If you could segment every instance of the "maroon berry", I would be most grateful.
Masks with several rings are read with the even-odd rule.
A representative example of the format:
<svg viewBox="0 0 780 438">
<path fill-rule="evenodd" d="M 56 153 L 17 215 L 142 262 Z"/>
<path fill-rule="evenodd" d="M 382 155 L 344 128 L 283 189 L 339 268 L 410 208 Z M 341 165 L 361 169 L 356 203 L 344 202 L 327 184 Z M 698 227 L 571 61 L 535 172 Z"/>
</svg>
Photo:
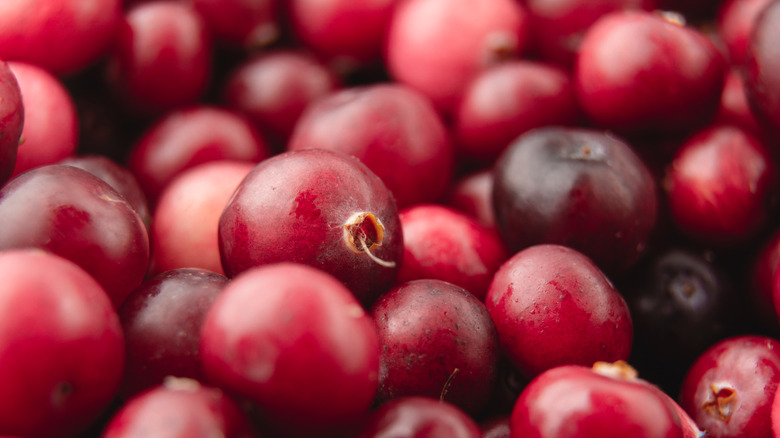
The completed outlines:
<svg viewBox="0 0 780 438">
<path fill-rule="evenodd" d="M 486 305 L 496 325 L 502 350 L 523 375 L 529 378 L 555 366 L 573 364 L 589 366 L 598 361 L 627 360 L 632 344 L 632 323 L 626 302 L 608 279 L 589 258 L 572 249 L 557 245 L 536 245 L 516 253 L 496 273 L 486 296 Z"/>
<path fill-rule="evenodd" d="M 510 421 L 511 437 L 565 438 L 586 437 L 617 438 L 630 437 L 645 438 L 683 438 L 683 433 L 679 417 L 671 401 L 636 376 L 636 371 L 624 363 L 602 363 L 594 364 L 593 368 L 569 365 L 553 368 L 535 378 L 522 392 L 514 407 Z"/>
<path fill-rule="evenodd" d="M 426 397 L 413 396 L 400 398 L 386 403 L 373 412 L 364 422 L 357 436 L 359 438 L 388 438 L 402 436 L 406 438 L 482 438 L 482 434 L 478 426 L 473 419 L 461 410 L 449 403 Z"/>
<path fill-rule="evenodd" d="M 126 342 L 127 359 L 124 380 L 119 394 L 125 399 L 162 383 L 167 376 L 187 377 L 200 381 L 205 381 L 201 367 L 200 352 L 200 331 L 205 314 L 228 281 L 226 277 L 213 272 L 192 268 L 184 268 L 165 272 L 144 282 L 129 295 L 118 311 Z"/>
<path fill-rule="evenodd" d="M 4 279 L 0 288 L 0 388 L 0 433 L 32 437 L 57 437 L 78 436 L 111 402 L 121 381 L 124 365 L 124 342 L 118 316 L 105 292 L 91 276 L 71 262 L 52 254 L 38 250 L 9 250 L 0 253 L 0 275 Z"/>
<path fill-rule="evenodd" d="M 269 429 L 285 431 L 283 436 L 311 436 L 315 430 L 318 436 L 329 436 L 352 424 L 368 412 L 377 390 L 379 363 L 379 344 L 376 330 L 370 318 L 348 289 L 333 277 L 312 267 L 288 263 L 252 268 L 232 280 L 223 290 L 206 315 L 201 334 L 201 354 L 206 377 L 212 382 L 257 404 L 259 416 Z"/>
<path fill-rule="evenodd" d="M 425 396 L 445 400 L 472 414 L 481 413 L 488 403 L 498 376 L 499 345 L 495 327 L 484 304 L 463 288 L 440 280 L 415 280 L 398 286 L 380 297 L 371 309 L 371 315 L 377 325 L 381 347 L 378 398 L 380 402 L 407 396 Z"/>
<path fill-rule="evenodd" d="M 780 37 L 780 2 L 770 1 L 756 17 L 750 37 L 747 53 L 745 84 L 749 101 L 755 115 L 771 132 L 776 133 L 780 132 L 780 48 L 776 43 Z"/>
<path fill-rule="evenodd" d="M 772 402 L 780 380 L 780 341 L 762 336 L 744 335 L 725 339 L 712 346 L 700 356 L 688 371 L 680 391 L 680 404 L 703 430 L 714 436 L 726 438 L 731 437 L 754 438 L 771 436 L 770 418 Z"/>
<path fill-rule="evenodd" d="M 657 199 L 655 180 L 645 165 L 629 145 L 613 135 L 598 131 L 575 128 L 548 127 L 531 131 L 519 137 L 500 157 L 494 169 L 493 199 L 498 229 L 512 252 L 535 244 L 552 243 L 568 246 L 586 254 L 602 269 L 611 273 L 623 271 L 635 263 L 643 252 L 656 223 Z"/>
<path fill-rule="evenodd" d="M 282 2 L 278 0 L 257 0 L 253 1 L 237 0 L 190 0 L 193 6 L 207 24 L 215 38 L 220 42 L 228 46 L 235 47 L 249 51 L 260 49 L 275 41 L 279 35 L 279 6 Z"/>
<path fill-rule="evenodd" d="M 495 215 L 493 205 L 493 190 L 494 178 L 492 169 L 485 169 L 462 176 L 454 182 L 447 200 L 447 205 L 453 208 L 463 212 L 474 218 L 483 225 L 495 230 Z"/>
<path fill-rule="evenodd" d="M 219 225 L 219 243 L 223 268 L 229 278 L 255 266 L 286 261 L 314 266 L 339 278 L 367 307 L 380 294 L 392 286 L 403 254 L 403 240 L 397 208 L 391 194 L 379 178 L 355 158 L 344 154 L 323 150 L 303 150 L 283 153 L 259 163 L 241 183 L 222 214 Z"/>
<path fill-rule="evenodd" d="M 25 118 L 23 101 L 18 81 L 8 63 L 0 60 L 0 187 L 12 176 L 16 161 L 19 143 Z"/>
<path fill-rule="evenodd" d="M 451 183 L 454 163 L 453 150 L 443 122 L 430 103 L 425 97 L 408 87 L 396 84 L 377 84 L 363 87 L 354 87 L 340 91 L 314 102 L 304 113 L 299 120 L 288 144 L 288 150 L 321 149 L 337 151 L 356 156 L 383 181 L 393 194 L 400 208 L 423 202 L 434 202 L 441 199 Z"/>
</svg>

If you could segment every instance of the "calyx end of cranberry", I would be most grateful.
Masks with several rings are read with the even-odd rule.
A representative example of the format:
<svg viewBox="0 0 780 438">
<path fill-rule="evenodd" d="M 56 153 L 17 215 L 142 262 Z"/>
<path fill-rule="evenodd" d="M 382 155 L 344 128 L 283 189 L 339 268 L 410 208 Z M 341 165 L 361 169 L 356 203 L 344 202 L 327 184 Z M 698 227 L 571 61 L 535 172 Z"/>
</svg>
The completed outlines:
<svg viewBox="0 0 780 438">
<path fill-rule="evenodd" d="M 592 369 L 595 373 L 608 377 L 621 380 L 634 380 L 638 378 L 638 371 L 622 359 L 614 362 L 610 362 L 598 361 L 593 364 Z"/>
<path fill-rule="evenodd" d="M 366 254 L 371 260 L 384 267 L 392 268 L 396 266 L 396 262 L 383 260 L 379 258 L 370 251 L 381 246 L 384 239 L 384 232 L 385 228 L 380 219 L 370 212 L 356 212 L 347 219 L 343 226 L 343 238 L 346 245 L 351 251 L 357 254 Z"/>
<path fill-rule="evenodd" d="M 722 384 L 710 383 L 710 393 L 708 397 L 702 405 L 702 409 L 719 420 L 725 423 L 729 422 L 735 410 L 737 401 L 737 393 L 736 389 L 726 384 Z"/>
</svg>

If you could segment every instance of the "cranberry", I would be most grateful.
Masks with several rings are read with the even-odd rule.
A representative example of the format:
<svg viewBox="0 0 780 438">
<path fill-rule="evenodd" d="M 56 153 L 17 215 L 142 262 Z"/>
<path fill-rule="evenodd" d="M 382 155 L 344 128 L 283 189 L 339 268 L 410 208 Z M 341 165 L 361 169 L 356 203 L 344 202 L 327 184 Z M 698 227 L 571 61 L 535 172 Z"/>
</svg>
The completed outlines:
<svg viewBox="0 0 780 438">
<path fill-rule="evenodd" d="M 206 23 L 217 40 L 226 45 L 249 50 L 253 50 L 267 46 L 278 38 L 280 32 L 279 25 L 279 10 L 280 0 L 256 0 L 252 1 L 238 0 L 189 0 L 195 9 Z"/>
<path fill-rule="evenodd" d="M 664 185 L 672 218 L 681 232 L 699 241 L 720 246 L 736 244 L 758 234 L 767 224 L 772 213 L 776 208 L 778 192 L 778 175 L 776 166 L 764 144 L 752 135 L 735 126 L 716 126 L 698 132 L 681 145 L 669 168 Z"/>
<path fill-rule="evenodd" d="M 740 66 L 745 65 L 751 32 L 758 16 L 772 0 L 723 0 L 718 7 L 716 20 L 717 32 L 726 48 L 729 60 L 732 65 Z"/>
<path fill-rule="evenodd" d="M 425 396 L 445 400 L 472 414 L 479 414 L 486 407 L 498 377 L 499 346 L 495 327 L 484 304 L 463 288 L 440 280 L 415 280 L 403 284 L 382 295 L 372 308 L 370 313 L 378 328 L 381 348 L 378 397 L 381 402 L 405 396 Z"/>
<path fill-rule="evenodd" d="M 446 204 L 455 209 L 465 213 L 474 218 L 480 223 L 485 226 L 495 229 L 495 216 L 492 197 L 494 179 L 493 174 L 493 170 L 488 168 L 473 172 L 460 177 L 454 183 L 446 200 Z"/>
<path fill-rule="evenodd" d="M 36 65 L 55 74 L 72 74 L 84 69 L 104 56 L 113 41 L 121 20 L 121 0 L 25 0 L 25 1 L 5 1 L 0 16 L 0 58 L 6 60 L 20 61 Z"/>
<path fill-rule="evenodd" d="M 200 359 L 200 331 L 205 314 L 228 281 L 226 277 L 210 271 L 192 268 L 183 268 L 165 272 L 145 281 L 130 294 L 120 308 L 119 315 L 126 341 L 126 367 L 120 395 L 125 399 L 162 383 L 167 376 L 186 377 L 205 382 Z"/>
<path fill-rule="evenodd" d="M 376 84 L 363 87 L 354 87 L 340 91 L 314 102 L 304 113 L 299 120 L 288 144 L 288 150 L 317 149 L 333 150 L 356 156 L 384 182 L 393 194 L 400 208 L 423 202 L 434 202 L 443 197 L 451 182 L 453 170 L 453 150 L 443 123 L 429 101 L 422 95 L 410 88 L 399 84 Z"/>
<path fill-rule="evenodd" d="M 84 170 L 66 165 L 50 165 L 34 169 L 9 181 L 0 192 L 0 249 L 36 247 L 55 253 L 76 263 L 93 276 L 105 289 L 115 306 L 119 306 L 128 294 L 141 283 L 145 275 L 149 260 L 149 244 L 147 232 L 140 217 L 125 199 L 105 182 Z"/>
<path fill-rule="evenodd" d="M 629 310 L 625 301 L 609 280 L 588 257 L 570 248 L 548 244 L 532 246 L 513 255 L 496 273 L 486 296 L 486 305 L 496 325 L 502 350 L 524 376 L 531 377 L 556 366 L 569 364 L 590 365 L 597 361 L 627 360 L 631 348 L 633 331 Z"/>
<path fill-rule="evenodd" d="M 376 330 L 370 318 L 348 289 L 333 277 L 312 267 L 288 263 L 281 263 L 250 269 L 232 280 L 223 290 L 207 313 L 201 332 L 201 358 L 207 378 L 226 389 L 254 401 L 258 405 L 259 415 L 271 430 L 284 430 L 284 436 L 309 436 L 316 431 L 318 436 L 328 436 L 348 426 L 367 413 L 377 391 L 379 363 L 379 343 Z"/>
<path fill-rule="evenodd" d="M 780 229 L 775 229 L 769 236 L 764 239 L 750 261 L 748 269 L 749 292 L 752 306 L 751 308 L 760 319 L 764 326 L 776 332 L 780 329 L 780 316 L 776 309 L 780 301 L 780 297 L 774 298 L 775 276 L 780 259 Z"/>
<path fill-rule="evenodd" d="M 18 82 L 8 63 L 0 60 L 0 187 L 12 176 L 16 161 L 19 143 L 25 118 L 23 100 Z"/>
<path fill-rule="evenodd" d="M 124 197 L 141 218 L 148 229 L 150 227 L 151 215 L 147 200 L 137 180 L 130 170 L 107 157 L 102 155 L 83 155 L 76 157 L 70 157 L 63 160 L 58 164 L 65 164 L 85 170 L 103 180 Z"/>
<path fill-rule="evenodd" d="M 587 437 L 683 437 L 680 419 L 672 403 L 658 391 L 637 377 L 635 371 L 625 363 L 607 363 L 599 362 L 591 368 L 573 365 L 555 367 L 538 376 L 523 390 L 512 412 L 510 421 L 511 437 L 517 438 L 533 436 L 542 438 Z"/>
<path fill-rule="evenodd" d="M 363 424 L 357 438 L 392 438 L 402 436 L 406 438 L 481 438 L 482 434 L 478 426 L 471 417 L 450 403 L 431 398 L 418 396 L 410 396 L 393 400 L 384 404 L 374 411 Z"/>
<path fill-rule="evenodd" d="M 197 438 L 201 437 L 250 438 L 258 435 L 237 402 L 218 389 L 201 385 L 197 381 L 181 378 L 169 378 L 165 383 L 131 399 L 112 417 L 102 434 L 101 438 L 128 438 L 142 436 L 163 436 L 173 438 Z"/>
<path fill-rule="evenodd" d="M 586 254 L 604 270 L 610 272 L 621 272 L 634 264 L 643 253 L 655 225 L 658 210 L 655 180 L 639 157 L 626 142 L 607 133 L 577 128 L 546 127 L 528 132 L 514 141 L 495 164 L 493 197 L 497 226 L 510 250 L 516 251 L 534 244 L 551 243 L 566 245 Z"/>
<path fill-rule="evenodd" d="M 672 23 L 650 12 L 626 11 L 604 15 L 587 31 L 581 44 L 574 79 L 580 103 L 586 114 L 599 126 L 623 133 L 644 132 L 686 132 L 709 121 L 713 116 L 721 93 L 726 64 L 716 47 L 706 36 L 692 28 Z"/>
<path fill-rule="evenodd" d="M 445 112 L 450 112 L 467 83 L 481 70 L 504 59 L 517 56 L 525 51 L 528 41 L 528 19 L 526 10 L 522 3 L 510 0 L 486 0 L 475 2 L 468 0 L 404 0 L 397 5 L 386 36 L 385 62 L 392 79 L 418 90 L 430 98 L 436 107 Z"/>
<path fill-rule="evenodd" d="M 256 163 L 268 157 L 271 153 L 263 138 L 246 118 L 236 113 L 218 107 L 199 105 L 176 110 L 167 114 L 158 120 L 144 132 L 131 151 L 128 164 L 130 169 L 137 178 L 150 201 L 155 204 L 160 193 L 174 177 L 186 169 L 211 161 L 226 159 L 246 161 Z"/>
<path fill-rule="evenodd" d="M 116 392 L 122 377 L 124 358 L 123 336 L 118 316 L 105 292 L 91 276 L 73 263 L 53 254 L 38 250 L 8 250 L 0 253 L 0 274 L 3 280 L 0 290 L 0 385 L 3 389 L 0 398 L 0 433 L 40 437 L 78 436 L 108 406 Z"/>
<path fill-rule="evenodd" d="M 688 370 L 680 392 L 680 403 L 702 429 L 714 436 L 723 437 L 739 437 L 746 438 L 771 436 L 770 415 L 772 402 L 780 379 L 780 341 L 762 336 L 746 335 L 724 339 L 706 350 Z"/>
<path fill-rule="evenodd" d="M 743 71 L 732 68 L 728 71 L 726 75 L 720 103 L 717 113 L 714 118 L 713 124 L 726 124 L 735 125 L 752 134 L 759 138 L 763 138 L 765 133 L 752 110 L 748 100 Z"/>
<path fill-rule="evenodd" d="M 456 150 L 464 156 L 491 164 L 516 137 L 534 128 L 550 125 L 571 125 L 578 121 L 580 112 L 570 74 L 557 67 L 533 61 L 519 60 L 505 62 L 480 72 L 468 83 L 454 112 L 453 133 Z"/>
<path fill-rule="evenodd" d="M 133 5 L 126 11 L 118 33 L 117 39 L 108 54 L 105 69 L 106 79 L 121 103 L 135 113 L 143 115 L 156 115 L 180 106 L 195 103 L 205 92 L 211 78 L 212 43 L 207 27 L 195 10 L 184 2 L 166 1 L 152 1 Z"/>
<path fill-rule="evenodd" d="M 219 222 L 222 212 L 236 189 L 243 179 L 254 167 L 254 163 L 223 160 L 219 160 L 203 164 L 186 170 L 174 178 L 162 192 L 155 209 L 153 225 L 151 232 L 152 258 L 151 273 L 158 273 L 177 268 L 196 267 L 224 274 L 219 250 L 218 235 Z"/>
<path fill-rule="evenodd" d="M 283 149 L 293 131 L 298 119 L 310 103 L 336 90 L 339 86 L 339 80 L 323 65 L 313 57 L 302 52 L 285 50 L 274 50 L 260 53 L 243 61 L 229 73 L 222 90 L 223 100 L 227 106 L 244 114 L 266 135 L 270 138 L 276 149 Z"/>
<path fill-rule="evenodd" d="M 776 1 L 771 1 L 762 10 L 755 19 L 750 37 L 747 53 L 745 85 L 751 107 L 759 120 L 774 133 L 780 132 L 780 48 L 776 43 L 780 37 L 780 3 Z"/>
<path fill-rule="evenodd" d="M 479 424 L 483 434 L 481 438 L 510 438 L 510 416 L 500 416 L 498 417 L 494 417 Z"/>
<path fill-rule="evenodd" d="M 346 284 L 359 300 L 368 306 L 384 291 L 392 287 L 403 253 L 403 240 L 397 208 L 391 194 L 377 176 L 355 158 L 336 152 L 313 149 L 287 152 L 268 159 L 258 164 L 241 183 L 222 214 L 219 225 L 219 245 L 224 272 L 231 278 L 254 266 L 286 261 L 311 265 L 332 274 Z"/>
<path fill-rule="evenodd" d="M 16 78 L 21 91 L 24 110 L 24 122 L 16 158 L 16 163 L 13 173 L 13 177 L 36 167 L 56 163 L 75 154 L 79 137 L 78 128 L 78 118 L 73 100 L 61 81 L 46 70 L 34 65 L 21 62 L 9 62 L 8 64 Z"/>
<path fill-rule="evenodd" d="M 394 9 L 399 0 L 340 0 L 325 2 L 314 0 L 290 0 L 286 2 L 289 19 L 296 38 L 304 45 L 322 57 L 342 64 L 363 64 L 381 59 L 384 39 Z"/>
<path fill-rule="evenodd" d="M 567 0 L 550 2 L 545 0 L 525 0 L 530 18 L 534 47 L 543 59 L 554 62 L 566 67 L 573 67 L 584 33 L 602 16 L 610 12 L 639 9 L 649 11 L 657 8 L 658 0 Z"/>
<path fill-rule="evenodd" d="M 464 214 L 440 205 L 432 204 L 419 204 L 400 211 L 400 217 L 404 243 L 404 254 L 396 282 L 399 284 L 418 279 L 440 279 L 462 287 L 479 299 L 483 300 L 493 276 L 500 266 L 508 257 L 503 244 L 493 230 L 481 225 L 474 219 Z"/>
</svg>

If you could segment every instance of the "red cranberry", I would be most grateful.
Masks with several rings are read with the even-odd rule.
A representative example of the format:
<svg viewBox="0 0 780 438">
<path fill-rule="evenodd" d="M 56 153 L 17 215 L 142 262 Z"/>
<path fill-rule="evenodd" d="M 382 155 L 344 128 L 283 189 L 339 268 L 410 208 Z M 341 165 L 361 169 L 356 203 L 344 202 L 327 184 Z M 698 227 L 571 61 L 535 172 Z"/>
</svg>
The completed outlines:
<svg viewBox="0 0 780 438">
<path fill-rule="evenodd" d="M 117 391 L 123 373 L 124 357 L 123 335 L 118 317 L 105 292 L 93 278 L 75 264 L 51 253 L 37 250 L 9 250 L 0 252 L 0 275 L 4 279 L 0 288 L 0 388 L 0 433 L 32 437 L 52 437 L 77 436 L 107 407 Z"/>
<path fill-rule="evenodd" d="M 720 103 L 718 110 L 713 120 L 713 124 L 726 124 L 735 125 L 752 134 L 762 139 L 765 133 L 749 105 L 743 71 L 731 68 L 726 75 Z"/>
<path fill-rule="evenodd" d="M 500 416 L 498 417 L 491 418 L 480 423 L 480 428 L 483 434 L 481 438 L 510 438 L 510 416 Z"/>
<path fill-rule="evenodd" d="M 463 288 L 444 281 L 423 279 L 405 283 L 382 295 L 372 308 L 370 313 L 378 328 L 381 347 L 378 398 L 380 402 L 406 396 L 425 396 L 445 400 L 472 414 L 479 414 L 486 407 L 498 377 L 499 344 L 494 324 L 484 304 Z"/>
<path fill-rule="evenodd" d="M 472 418 L 452 404 L 428 397 L 412 396 L 393 400 L 382 405 L 369 416 L 360 429 L 359 438 L 392 438 L 402 436 L 406 438 L 481 438 L 482 434 L 478 426 Z"/>
<path fill-rule="evenodd" d="M 185 170 L 207 162 L 225 159 L 246 161 L 256 163 L 270 156 L 270 151 L 264 140 L 247 119 L 236 113 L 216 107 L 199 105 L 171 112 L 159 119 L 145 131 L 131 151 L 128 165 L 138 180 L 151 202 L 156 203 L 158 196 L 174 177 Z"/>
<path fill-rule="evenodd" d="M 58 164 L 65 164 L 85 170 L 103 180 L 124 197 L 139 215 L 149 230 L 151 220 L 151 215 L 146 197 L 141 188 L 137 180 L 130 170 L 107 157 L 102 155 L 82 155 L 84 156 L 70 157 L 63 160 Z"/>
<path fill-rule="evenodd" d="M 625 363 L 597 363 L 592 368 L 570 365 L 553 368 L 535 378 L 522 392 L 511 415 L 510 426 L 512 438 L 532 437 L 547 438 L 582 437 L 614 437 L 679 438 L 683 437 L 680 420 L 672 403 L 647 383 L 636 377 L 636 372 Z"/>
<path fill-rule="evenodd" d="M 496 273 L 486 296 L 486 305 L 496 325 L 503 352 L 526 377 L 532 377 L 548 369 L 565 364 L 591 365 L 596 361 L 627 360 L 632 342 L 632 322 L 626 302 L 608 279 L 588 257 L 572 249 L 557 245 L 536 245 L 516 253 Z"/>
<path fill-rule="evenodd" d="M 151 273 L 158 273 L 177 268 L 196 267 L 224 274 L 219 250 L 218 231 L 220 216 L 235 190 L 254 165 L 254 163 L 220 160 L 203 164 L 187 170 L 176 176 L 163 191 L 155 209 L 153 226 L 151 230 L 152 260 Z"/>
<path fill-rule="evenodd" d="M 254 401 L 258 405 L 259 415 L 271 430 L 283 429 L 285 436 L 310 436 L 315 430 L 318 436 L 328 436 L 351 424 L 367 413 L 377 391 L 379 363 L 379 343 L 376 330 L 370 318 L 348 289 L 333 277 L 312 267 L 287 263 L 252 268 L 233 279 L 223 290 L 206 315 L 201 334 L 201 357 L 207 378 L 226 389 Z"/>
<path fill-rule="evenodd" d="M 219 247 L 224 271 L 230 278 L 252 267 L 283 261 L 297 262 L 319 268 L 333 275 L 345 283 L 361 302 L 368 306 L 384 291 L 392 287 L 403 253 L 403 240 L 397 208 L 391 194 L 379 178 L 355 158 L 339 153 L 323 150 L 303 150 L 283 153 L 259 163 L 241 183 L 222 214 L 219 225 Z"/>
<path fill-rule="evenodd" d="M 505 62 L 480 72 L 465 88 L 462 96 L 454 112 L 453 133 L 456 150 L 464 156 L 491 164 L 515 138 L 531 129 L 549 125 L 573 125 L 579 117 L 579 111 L 570 74 L 557 67 L 532 61 L 519 60 Z"/>
<path fill-rule="evenodd" d="M 145 281 L 130 294 L 120 308 L 119 315 L 126 341 L 126 367 L 120 395 L 125 399 L 152 387 L 161 384 L 167 376 L 186 377 L 205 382 L 200 359 L 200 330 L 206 313 L 228 281 L 226 277 L 213 272 L 192 268 L 183 268 L 165 272 Z"/>
<path fill-rule="evenodd" d="M 480 223 L 485 226 L 495 229 L 495 216 L 492 197 L 494 178 L 492 169 L 483 169 L 463 176 L 455 181 L 448 196 L 446 204 L 451 207 L 465 213 L 474 218 Z"/>
<path fill-rule="evenodd" d="M 686 132 L 709 121 L 714 114 L 721 93 L 726 64 L 721 54 L 710 40 L 695 29 L 672 23 L 653 13 L 634 11 L 610 13 L 599 19 L 586 33 L 581 45 L 574 78 L 580 103 L 585 112 L 598 126 L 624 133 L 635 132 Z"/>
<path fill-rule="evenodd" d="M 532 31 L 534 47 L 543 59 L 554 62 L 566 67 L 572 67 L 575 62 L 578 50 L 584 34 L 594 22 L 607 13 L 624 10 L 640 9 L 649 11 L 657 8 L 658 0 L 565 0 L 561 1 L 533 0 L 526 0 Z"/>
<path fill-rule="evenodd" d="M 18 61 L 34 64 L 55 74 L 70 74 L 80 71 L 104 56 L 113 41 L 121 20 L 121 0 L 27 0 L 23 1 L 4 1 L 0 15 L 0 59 Z"/>
<path fill-rule="evenodd" d="M 718 7 L 716 20 L 717 32 L 726 48 L 729 60 L 732 65 L 741 66 L 745 64 L 751 32 L 758 16 L 772 0 L 723 0 Z"/>
<path fill-rule="evenodd" d="M 12 176 L 17 158 L 17 152 L 23 128 L 25 115 L 23 100 L 18 82 L 8 63 L 0 60 L 0 187 Z"/>
<path fill-rule="evenodd" d="M 105 289 L 115 306 L 119 306 L 128 294 L 141 283 L 145 275 L 149 260 L 149 244 L 147 232 L 140 217 L 125 199 L 105 182 L 84 170 L 66 165 L 50 165 L 34 169 L 9 181 L 0 192 L 0 249 L 35 247 L 50 251 L 74 262 L 91 274 Z"/>
<path fill-rule="evenodd" d="M 183 105 L 195 103 L 204 93 L 211 77 L 211 37 L 205 24 L 193 8 L 183 2 L 167 1 L 152 1 L 133 5 L 126 12 L 115 44 L 109 53 L 106 68 L 106 79 L 122 104 L 136 113 L 145 115 L 161 113 Z"/>
<path fill-rule="evenodd" d="M 112 416 L 100 438 L 128 438 L 144 436 L 153 436 L 173 438 L 218 437 L 231 438 L 250 438 L 258 435 L 237 402 L 218 389 L 201 385 L 197 381 L 181 378 L 169 378 L 164 384 L 149 390 L 128 401 Z"/>
<path fill-rule="evenodd" d="M 688 371 L 680 391 L 680 404 L 691 416 L 701 428 L 713 436 L 750 438 L 771 436 L 770 415 L 772 402 L 780 380 L 780 341 L 771 338 L 750 335 L 727 338 L 712 346 L 698 358 Z"/>
<path fill-rule="evenodd" d="M 217 40 L 226 45 L 249 50 L 254 50 L 267 46 L 278 38 L 280 32 L 279 25 L 279 8 L 280 0 L 255 0 L 251 1 L 239 0 L 189 0 L 195 9 L 206 23 Z"/>
<path fill-rule="evenodd" d="M 324 2 L 313 0 L 288 0 L 287 5 L 287 12 L 296 38 L 304 45 L 322 57 L 346 64 L 361 64 L 381 59 L 384 39 L 393 12 L 398 0 L 339 0 Z"/>
<path fill-rule="evenodd" d="M 386 38 L 385 61 L 390 75 L 397 81 L 418 90 L 431 99 L 436 107 L 445 112 L 451 111 L 465 86 L 479 71 L 506 58 L 516 56 L 525 51 L 528 38 L 528 22 L 527 13 L 522 3 L 510 0 L 484 0 L 476 3 L 469 0 L 405 0 L 397 4 Z"/>
<path fill-rule="evenodd" d="M 780 302 L 780 296 L 774 297 L 775 277 L 780 258 L 780 229 L 775 229 L 769 236 L 764 239 L 751 260 L 748 270 L 749 291 L 753 310 L 764 326 L 777 333 L 780 328 L 780 314 L 777 310 Z"/>
<path fill-rule="evenodd" d="M 754 236 L 766 226 L 777 202 L 778 190 L 778 175 L 776 166 L 764 144 L 747 132 L 735 126 L 716 126 L 697 132 L 680 147 L 669 168 L 664 185 L 667 195 L 669 207 L 674 222 L 685 235 L 709 244 L 721 245 L 732 245 Z"/>
<path fill-rule="evenodd" d="M 396 282 L 399 284 L 418 279 L 437 279 L 446 281 L 464 288 L 480 300 L 484 300 L 485 294 L 495 273 L 508 256 L 502 242 L 492 229 L 479 224 L 476 220 L 464 214 L 443 206 L 434 204 L 419 204 L 400 211 L 400 217 L 404 243 L 404 254 Z"/>
<path fill-rule="evenodd" d="M 757 118 L 774 133 L 780 132 L 780 48 L 776 43 L 780 38 L 780 2 L 772 1 L 762 9 L 761 13 L 756 17 L 750 37 L 747 53 L 745 84 L 750 104 Z"/>
<path fill-rule="evenodd" d="M 574 128 L 547 127 L 531 131 L 519 137 L 502 155 L 496 163 L 493 195 L 497 226 L 510 250 L 516 251 L 534 244 L 551 243 L 566 245 L 584 253 L 604 270 L 611 273 L 625 270 L 635 263 L 643 252 L 656 223 L 657 211 L 657 200 L 655 180 L 645 165 L 629 145 L 613 135 L 599 131 Z"/>
<path fill-rule="evenodd" d="M 244 114 L 258 127 L 276 143 L 282 144 L 275 149 L 283 149 L 303 111 L 314 101 L 334 91 L 340 86 L 337 78 L 323 65 L 311 56 L 302 52 L 283 50 L 275 50 L 261 53 L 245 60 L 229 73 L 223 88 L 223 100 L 227 106 Z"/>
<path fill-rule="evenodd" d="M 378 84 L 362 87 L 352 87 L 323 98 L 312 104 L 304 113 L 296 126 L 288 145 L 288 150 L 317 149 L 333 150 L 356 156 L 384 182 L 393 194 L 400 208 L 423 202 L 434 202 L 443 197 L 451 182 L 454 162 L 452 147 L 442 120 L 426 98 L 408 87 L 397 84 Z"/>
<path fill-rule="evenodd" d="M 46 70 L 31 64 L 19 62 L 8 62 L 10 67 L 16 78 L 21 91 L 24 110 L 24 122 L 13 174 L 15 176 L 33 168 L 58 162 L 75 154 L 78 141 L 78 118 L 73 100 L 61 81 Z"/>
</svg>

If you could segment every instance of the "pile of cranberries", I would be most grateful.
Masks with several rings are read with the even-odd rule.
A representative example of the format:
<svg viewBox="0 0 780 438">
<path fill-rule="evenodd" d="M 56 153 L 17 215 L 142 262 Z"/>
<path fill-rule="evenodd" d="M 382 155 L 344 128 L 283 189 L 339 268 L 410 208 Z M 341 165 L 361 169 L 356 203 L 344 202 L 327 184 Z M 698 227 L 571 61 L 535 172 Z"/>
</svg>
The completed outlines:
<svg viewBox="0 0 780 438">
<path fill-rule="evenodd" d="M 780 438 L 780 83 L 780 0 L 0 0 L 0 438 L 720 438 Z"/>
</svg>

